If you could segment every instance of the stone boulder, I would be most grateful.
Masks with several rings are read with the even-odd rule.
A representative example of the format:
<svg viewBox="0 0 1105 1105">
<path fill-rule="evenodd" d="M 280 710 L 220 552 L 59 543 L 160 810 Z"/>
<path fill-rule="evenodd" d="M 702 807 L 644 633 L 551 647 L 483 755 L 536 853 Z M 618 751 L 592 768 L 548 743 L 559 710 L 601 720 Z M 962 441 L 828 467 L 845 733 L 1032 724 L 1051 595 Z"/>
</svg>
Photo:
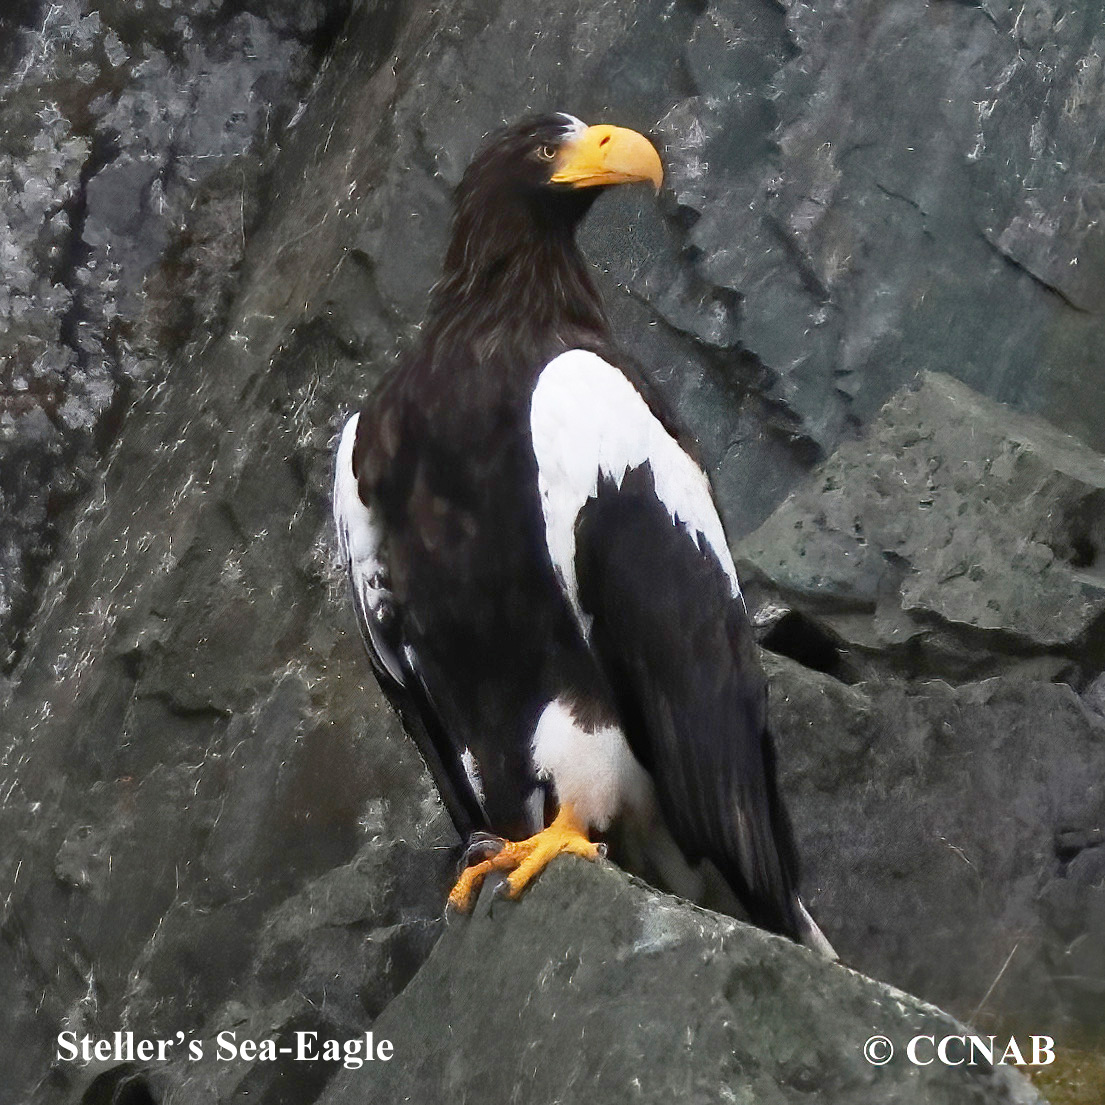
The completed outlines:
<svg viewBox="0 0 1105 1105">
<path fill-rule="evenodd" d="M 813 1098 L 843 1105 L 1030 1103 L 1040 1100 L 1029 1084 L 1009 1066 L 914 1066 L 903 1052 L 913 1036 L 961 1034 L 965 1029 L 936 1008 L 757 929 L 657 893 L 608 866 L 573 860 L 554 863 L 518 904 L 483 896 L 472 919 L 454 918 L 416 978 L 373 1024 L 373 1036 L 393 1043 L 394 1059 L 337 1072 L 319 1101 L 324 1105 L 427 1100 L 548 1103 L 633 1102 L 652 1103 L 805 1103 Z M 889 1038 L 898 1055 L 877 1067 L 864 1059 L 863 1045 L 875 1033 Z"/>
<path fill-rule="evenodd" d="M 939 680 L 884 680 L 852 686 L 767 652 L 771 710 L 783 785 L 804 861 L 804 898 L 846 964 L 916 993 L 991 1031 L 1049 1032 L 1063 1039 L 1099 1033 L 1105 982 L 1105 854 L 1100 827 L 1105 823 L 1105 718 L 1090 711 L 1069 686 L 1017 674 L 955 685 Z"/>
<path fill-rule="evenodd" d="M 1105 821 L 1105 718 L 1096 697 L 1105 660 L 1105 458 L 1039 419 L 1012 412 L 944 374 L 927 373 L 888 401 L 864 432 L 841 446 L 736 550 L 771 674 L 771 706 L 782 776 L 806 865 L 806 896 L 845 962 L 946 1006 L 961 1017 L 1060 1032 L 1100 1032 L 1105 956 L 1098 934 L 1105 923 L 1101 826 Z"/>
<path fill-rule="evenodd" d="M 876 652 L 883 664 L 896 658 L 902 671 L 962 677 L 1024 658 L 1047 656 L 1084 662 L 1083 676 L 1095 676 L 1105 662 L 1105 458 L 1040 419 L 1019 414 L 976 393 L 948 375 L 930 373 L 891 399 L 859 437 L 842 445 L 815 474 L 796 489 L 765 523 L 738 548 L 746 576 L 765 582 L 769 595 L 813 619 L 851 653 L 851 666 L 862 670 L 865 655 Z"/>
</svg>

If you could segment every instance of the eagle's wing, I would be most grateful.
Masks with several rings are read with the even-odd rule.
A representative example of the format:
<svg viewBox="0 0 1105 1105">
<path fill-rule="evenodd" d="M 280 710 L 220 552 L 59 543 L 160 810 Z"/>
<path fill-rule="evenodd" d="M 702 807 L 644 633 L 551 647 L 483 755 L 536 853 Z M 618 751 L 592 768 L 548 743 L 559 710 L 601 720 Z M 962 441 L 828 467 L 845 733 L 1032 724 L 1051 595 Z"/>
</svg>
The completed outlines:
<svg viewBox="0 0 1105 1105">
<path fill-rule="evenodd" d="M 660 806 L 677 842 L 691 859 L 708 858 L 719 867 L 757 923 L 795 937 L 802 927 L 795 889 L 796 861 L 791 830 L 776 788 L 772 745 L 766 724 L 766 690 L 731 556 L 705 474 L 665 428 L 626 374 L 594 353 L 573 349 L 545 367 L 532 394 L 531 425 L 548 549 L 559 581 L 614 691 L 631 749 L 653 778 Z"/>
<path fill-rule="evenodd" d="M 404 639 L 401 614 L 394 601 L 386 559 L 384 533 L 375 512 L 361 499 L 354 458 L 360 414 L 349 419 L 342 434 L 336 456 L 333 495 L 333 511 L 341 557 L 348 572 L 359 628 L 380 685 L 418 746 L 462 840 L 467 839 L 475 830 L 487 828 L 477 777 L 465 764 L 462 751 L 450 740 L 419 671 L 417 654 Z"/>
</svg>

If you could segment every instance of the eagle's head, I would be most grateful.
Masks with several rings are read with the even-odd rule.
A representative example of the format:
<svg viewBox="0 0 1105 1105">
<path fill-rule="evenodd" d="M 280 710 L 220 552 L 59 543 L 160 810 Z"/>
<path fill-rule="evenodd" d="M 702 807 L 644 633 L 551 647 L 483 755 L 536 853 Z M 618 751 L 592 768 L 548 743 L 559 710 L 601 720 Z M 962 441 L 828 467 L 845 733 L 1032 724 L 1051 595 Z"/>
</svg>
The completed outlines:
<svg viewBox="0 0 1105 1105">
<path fill-rule="evenodd" d="M 600 302 L 573 241 L 575 228 L 598 195 L 611 185 L 648 181 L 658 189 L 664 178 L 660 158 L 650 140 L 633 130 L 604 124 L 588 126 L 572 115 L 560 113 L 530 117 L 492 134 L 472 160 L 458 187 L 451 239 L 432 304 L 429 339 L 463 340 L 487 350 L 512 346 L 538 349 L 547 338 L 568 328 L 605 330 Z"/>
<path fill-rule="evenodd" d="M 631 129 L 604 124 L 588 126 L 572 115 L 560 113 L 530 117 L 492 134 L 467 168 L 457 192 L 457 214 L 504 214 L 504 208 L 520 207 L 541 223 L 563 222 L 572 229 L 605 186 L 635 182 L 650 182 L 658 189 L 664 176 L 659 155 L 649 139 Z"/>
</svg>

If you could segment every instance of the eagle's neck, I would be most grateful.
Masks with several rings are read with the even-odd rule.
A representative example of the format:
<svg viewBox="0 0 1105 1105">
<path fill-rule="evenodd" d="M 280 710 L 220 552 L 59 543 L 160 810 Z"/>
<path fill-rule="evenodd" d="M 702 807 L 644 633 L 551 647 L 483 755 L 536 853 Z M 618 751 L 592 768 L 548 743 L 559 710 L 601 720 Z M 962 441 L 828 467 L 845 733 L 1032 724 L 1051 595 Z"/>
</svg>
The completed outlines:
<svg viewBox="0 0 1105 1105">
<path fill-rule="evenodd" d="M 493 358 L 529 366 L 569 345 L 608 337 L 608 327 L 600 297 L 574 239 L 575 228 L 585 207 L 560 205 L 545 198 L 541 204 L 516 197 L 460 204 L 441 279 L 434 288 L 425 338 L 429 346 L 445 353 L 452 364 L 458 354 L 474 366 Z"/>
</svg>

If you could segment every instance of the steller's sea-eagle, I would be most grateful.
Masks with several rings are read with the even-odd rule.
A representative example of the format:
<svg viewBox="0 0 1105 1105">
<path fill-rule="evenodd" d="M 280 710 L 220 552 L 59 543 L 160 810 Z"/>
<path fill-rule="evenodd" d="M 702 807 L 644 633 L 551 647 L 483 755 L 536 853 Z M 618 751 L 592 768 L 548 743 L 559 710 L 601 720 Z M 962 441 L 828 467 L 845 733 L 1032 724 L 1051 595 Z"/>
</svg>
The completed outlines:
<svg viewBox="0 0 1105 1105">
<path fill-rule="evenodd" d="M 484 857 L 466 868 L 449 899 L 464 910 L 490 870 L 507 872 L 506 892 L 514 897 L 558 853 L 594 858 L 601 850 L 591 835 L 657 829 L 688 868 L 712 863 L 754 923 L 825 950 L 829 947 L 797 897 L 794 837 L 776 784 L 764 680 L 733 562 L 707 478 L 664 402 L 614 340 L 574 234 L 582 217 L 606 187 L 634 181 L 662 182 L 661 160 L 651 142 L 634 131 L 557 114 L 529 118 L 494 135 L 468 167 L 458 188 L 452 236 L 418 343 L 345 426 L 337 453 L 333 511 L 361 628 L 378 678 L 425 758 L 458 831 Z"/>
</svg>

